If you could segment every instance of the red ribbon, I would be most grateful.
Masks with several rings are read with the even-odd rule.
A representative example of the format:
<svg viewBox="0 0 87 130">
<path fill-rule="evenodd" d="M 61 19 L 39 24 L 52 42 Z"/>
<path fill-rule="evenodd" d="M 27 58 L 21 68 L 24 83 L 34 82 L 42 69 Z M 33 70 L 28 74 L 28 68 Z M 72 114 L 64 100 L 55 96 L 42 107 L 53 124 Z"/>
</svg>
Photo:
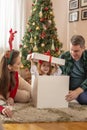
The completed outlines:
<svg viewBox="0 0 87 130">
<path fill-rule="evenodd" d="M 51 63 L 52 59 L 52 55 L 51 57 L 50 51 L 48 51 L 43 54 L 49 56 L 49 63 Z M 44 62 L 41 60 L 39 60 L 39 63 L 42 64 Z"/>
</svg>

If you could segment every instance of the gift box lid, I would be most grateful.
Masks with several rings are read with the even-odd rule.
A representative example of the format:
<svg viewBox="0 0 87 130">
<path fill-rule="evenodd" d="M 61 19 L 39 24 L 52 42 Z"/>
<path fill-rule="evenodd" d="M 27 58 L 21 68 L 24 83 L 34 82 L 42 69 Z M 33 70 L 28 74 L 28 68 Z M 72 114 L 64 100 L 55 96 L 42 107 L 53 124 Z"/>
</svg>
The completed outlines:
<svg viewBox="0 0 87 130">
<path fill-rule="evenodd" d="M 32 59 L 36 62 L 38 62 L 38 60 L 40 60 L 50 62 L 53 64 L 64 65 L 65 65 L 65 60 L 60 58 L 57 58 L 52 56 L 39 53 L 31 53 L 33 54 L 28 54 L 27 59 L 28 60 L 31 58 Z"/>
</svg>

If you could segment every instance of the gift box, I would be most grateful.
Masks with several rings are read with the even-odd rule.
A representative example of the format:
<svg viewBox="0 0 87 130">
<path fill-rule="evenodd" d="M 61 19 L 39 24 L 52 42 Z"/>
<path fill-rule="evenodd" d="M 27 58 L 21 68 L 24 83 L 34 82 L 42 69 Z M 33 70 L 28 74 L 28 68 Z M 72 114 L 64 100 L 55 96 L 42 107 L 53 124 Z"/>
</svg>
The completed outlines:
<svg viewBox="0 0 87 130">
<path fill-rule="evenodd" d="M 34 106 L 36 106 L 38 108 L 66 108 L 68 107 L 68 103 L 65 99 L 65 96 L 68 94 L 69 90 L 69 76 L 45 76 L 47 75 L 43 76 L 39 76 L 35 77 L 36 76 L 32 75 L 31 90 L 31 95 Z"/>
<path fill-rule="evenodd" d="M 40 60 L 50 62 L 53 64 L 64 65 L 65 65 L 65 60 L 60 58 L 58 58 L 48 55 L 37 53 L 31 53 L 33 54 L 29 54 L 27 57 L 27 60 L 31 59 L 30 58 L 34 60 L 35 62 L 39 62 L 37 61 Z"/>
</svg>

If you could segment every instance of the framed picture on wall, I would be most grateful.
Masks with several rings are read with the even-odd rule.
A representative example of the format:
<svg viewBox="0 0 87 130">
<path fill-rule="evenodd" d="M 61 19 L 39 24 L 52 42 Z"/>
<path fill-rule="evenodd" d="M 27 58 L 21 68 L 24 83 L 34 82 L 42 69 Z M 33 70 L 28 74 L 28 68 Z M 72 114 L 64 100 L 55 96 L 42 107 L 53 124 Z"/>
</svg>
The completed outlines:
<svg viewBox="0 0 87 130">
<path fill-rule="evenodd" d="M 70 12 L 69 15 L 69 22 L 72 22 L 80 20 L 79 19 L 79 11 L 74 11 L 76 12 Z"/>
<path fill-rule="evenodd" d="M 87 20 L 87 9 L 83 10 L 81 12 L 81 19 L 83 20 Z"/>
<path fill-rule="evenodd" d="M 87 7 L 87 0 L 80 0 L 80 7 Z"/>
<path fill-rule="evenodd" d="M 69 3 L 69 10 L 73 10 L 79 8 L 79 0 L 70 0 Z"/>
</svg>

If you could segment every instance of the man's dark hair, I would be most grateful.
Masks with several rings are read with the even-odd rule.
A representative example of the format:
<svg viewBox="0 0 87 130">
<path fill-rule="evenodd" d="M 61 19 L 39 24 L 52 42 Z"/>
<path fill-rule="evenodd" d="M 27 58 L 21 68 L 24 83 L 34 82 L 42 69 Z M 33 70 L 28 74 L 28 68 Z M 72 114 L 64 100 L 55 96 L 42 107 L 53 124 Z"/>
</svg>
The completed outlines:
<svg viewBox="0 0 87 130">
<path fill-rule="evenodd" d="M 73 35 L 71 39 L 71 44 L 74 45 L 80 45 L 80 47 L 84 47 L 85 45 L 85 40 L 83 36 L 79 35 Z"/>
</svg>

